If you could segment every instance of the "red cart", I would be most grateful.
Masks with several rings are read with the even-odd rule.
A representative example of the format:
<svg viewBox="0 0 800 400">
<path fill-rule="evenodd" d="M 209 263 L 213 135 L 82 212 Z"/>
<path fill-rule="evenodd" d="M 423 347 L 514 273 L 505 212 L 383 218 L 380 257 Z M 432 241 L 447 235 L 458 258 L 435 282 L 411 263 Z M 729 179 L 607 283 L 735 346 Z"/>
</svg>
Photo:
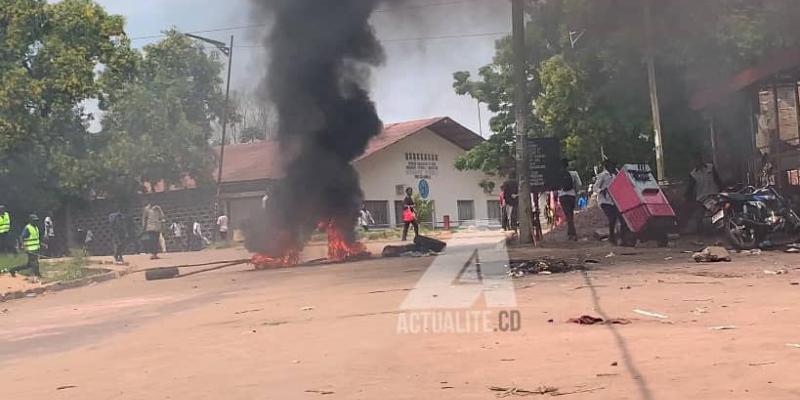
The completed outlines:
<svg viewBox="0 0 800 400">
<path fill-rule="evenodd" d="M 653 175 L 649 166 L 644 164 L 628 164 L 623 166 L 610 185 L 608 190 L 630 231 L 640 241 L 658 240 L 660 244 L 666 245 L 669 234 L 675 232 L 677 228 L 676 215 Z"/>
</svg>

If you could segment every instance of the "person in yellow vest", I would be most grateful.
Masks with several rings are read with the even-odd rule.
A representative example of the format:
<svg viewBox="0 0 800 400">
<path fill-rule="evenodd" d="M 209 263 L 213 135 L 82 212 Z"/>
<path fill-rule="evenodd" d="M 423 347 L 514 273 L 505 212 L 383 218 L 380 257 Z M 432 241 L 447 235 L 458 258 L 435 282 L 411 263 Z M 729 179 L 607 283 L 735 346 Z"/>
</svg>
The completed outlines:
<svg viewBox="0 0 800 400">
<path fill-rule="evenodd" d="M 27 263 L 10 269 L 9 272 L 13 278 L 16 274 L 16 272 L 27 269 L 30 269 L 32 274 L 37 277 L 41 277 L 38 260 L 41 245 L 40 240 L 40 234 L 38 226 L 39 218 L 35 214 L 31 214 L 29 218 L 29 222 L 24 228 L 20 240 L 22 249 L 27 253 Z"/>
<path fill-rule="evenodd" d="M 12 243 L 11 236 L 11 219 L 10 215 L 6 210 L 4 205 L 0 205 L 0 253 L 7 253 L 15 251 L 15 247 Z"/>
</svg>

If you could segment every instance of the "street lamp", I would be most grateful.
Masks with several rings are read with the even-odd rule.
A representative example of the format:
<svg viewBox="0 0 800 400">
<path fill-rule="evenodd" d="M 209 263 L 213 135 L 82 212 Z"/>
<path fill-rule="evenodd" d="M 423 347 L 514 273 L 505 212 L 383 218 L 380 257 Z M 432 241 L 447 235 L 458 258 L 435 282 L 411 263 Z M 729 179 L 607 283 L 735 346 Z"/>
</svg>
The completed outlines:
<svg viewBox="0 0 800 400">
<path fill-rule="evenodd" d="M 229 46 L 222 42 L 215 40 L 187 33 L 184 35 L 213 45 L 228 58 L 227 78 L 226 85 L 225 99 L 222 118 L 222 134 L 218 166 L 217 181 L 215 204 L 215 217 L 220 215 L 222 174 L 223 168 L 224 153 L 226 141 L 227 123 L 227 118 L 229 102 L 229 96 L 231 76 L 231 71 L 233 51 L 234 36 L 231 35 Z"/>
</svg>

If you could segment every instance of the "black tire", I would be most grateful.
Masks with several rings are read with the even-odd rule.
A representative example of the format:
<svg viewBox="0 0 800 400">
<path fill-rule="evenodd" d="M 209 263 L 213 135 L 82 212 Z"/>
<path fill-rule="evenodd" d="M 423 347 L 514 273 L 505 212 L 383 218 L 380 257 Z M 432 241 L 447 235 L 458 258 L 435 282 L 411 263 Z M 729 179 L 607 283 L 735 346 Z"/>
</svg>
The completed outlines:
<svg viewBox="0 0 800 400">
<path fill-rule="evenodd" d="M 154 280 L 170 279 L 179 276 L 179 269 L 176 267 L 167 267 L 165 268 L 161 268 L 149 270 L 145 272 L 145 277 L 147 281 Z"/>
<path fill-rule="evenodd" d="M 741 250 L 750 250 L 756 248 L 760 242 L 760 238 L 758 232 L 751 227 L 744 226 L 740 227 L 730 218 L 726 218 L 725 220 L 723 229 L 727 239 L 734 248 Z"/>
</svg>

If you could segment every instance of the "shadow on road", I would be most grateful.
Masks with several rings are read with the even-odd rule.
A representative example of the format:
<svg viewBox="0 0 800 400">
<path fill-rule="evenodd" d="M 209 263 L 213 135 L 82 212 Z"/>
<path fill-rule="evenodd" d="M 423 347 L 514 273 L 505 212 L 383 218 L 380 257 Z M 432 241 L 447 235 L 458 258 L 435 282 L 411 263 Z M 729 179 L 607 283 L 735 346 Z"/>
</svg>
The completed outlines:
<svg viewBox="0 0 800 400">
<path fill-rule="evenodd" d="M 626 341 L 619 331 L 617 325 L 611 324 L 604 325 L 610 330 L 622 355 L 624 364 L 637 386 L 642 399 L 647 400 L 652 400 L 653 396 L 648 386 L 645 378 L 636 366 L 630 353 L 630 350 Z M 592 300 L 594 304 L 594 309 L 604 321 L 611 319 L 603 310 L 600 304 L 598 293 L 589 276 L 587 271 L 582 271 L 586 286 L 591 290 Z"/>
</svg>

